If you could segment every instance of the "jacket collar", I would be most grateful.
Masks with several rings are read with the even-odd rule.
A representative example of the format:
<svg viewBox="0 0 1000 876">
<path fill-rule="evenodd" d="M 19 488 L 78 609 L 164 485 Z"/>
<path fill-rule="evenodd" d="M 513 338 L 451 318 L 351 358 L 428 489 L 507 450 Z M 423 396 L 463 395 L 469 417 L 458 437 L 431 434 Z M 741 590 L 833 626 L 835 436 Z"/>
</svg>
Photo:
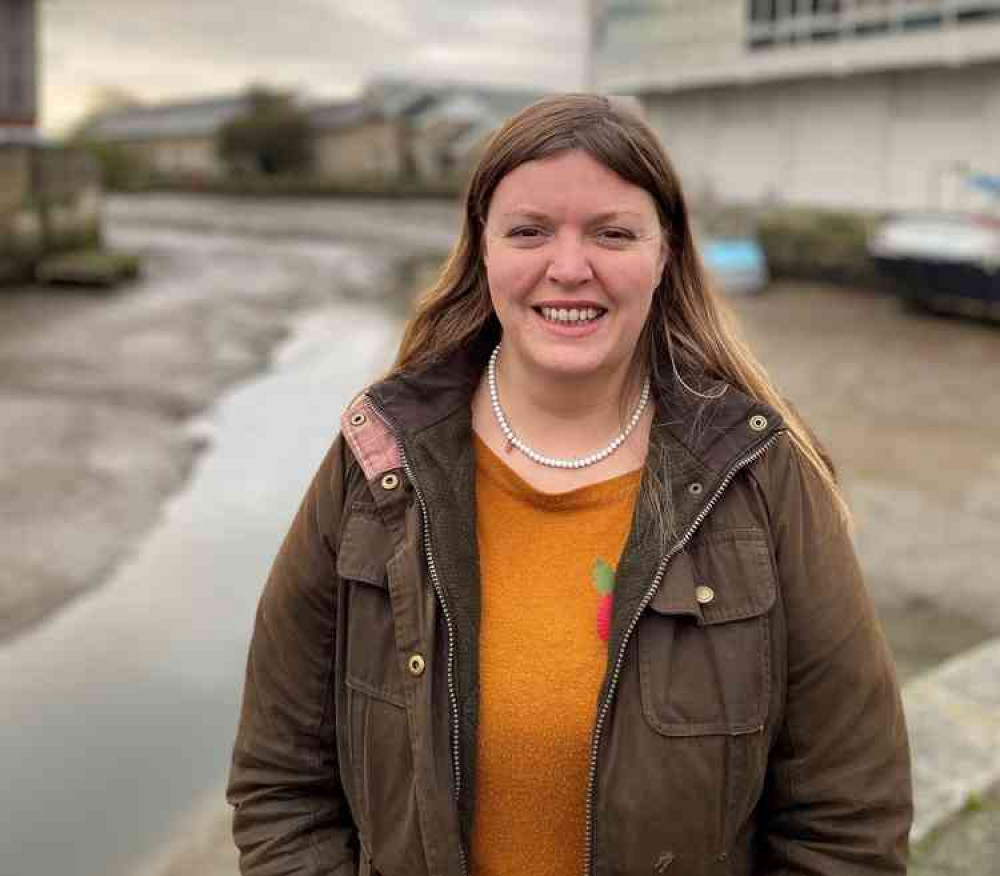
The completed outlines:
<svg viewBox="0 0 1000 876">
<path fill-rule="evenodd" d="M 698 470 L 707 476 L 725 473 L 731 465 L 783 426 L 780 416 L 771 407 L 755 401 L 733 387 L 697 374 L 678 375 L 666 395 L 656 400 L 655 436 L 666 446 L 673 478 L 680 472 Z M 405 445 L 453 417 L 468 427 L 468 432 L 457 431 L 456 437 L 466 442 L 471 438 L 470 402 L 486 364 L 491 348 L 487 343 L 478 342 L 417 373 L 398 374 L 370 386 L 368 394 L 395 425 Z M 447 448 L 454 456 L 459 449 Z"/>
</svg>

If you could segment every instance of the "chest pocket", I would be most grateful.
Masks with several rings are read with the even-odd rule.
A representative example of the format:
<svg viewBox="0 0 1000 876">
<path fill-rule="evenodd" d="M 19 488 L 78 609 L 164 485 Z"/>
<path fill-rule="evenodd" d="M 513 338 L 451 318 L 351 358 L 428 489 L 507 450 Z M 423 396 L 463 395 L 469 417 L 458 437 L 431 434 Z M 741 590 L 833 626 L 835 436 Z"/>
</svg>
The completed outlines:
<svg viewBox="0 0 1000 876">
<path fill-rule="evenodd" d="M 658 590 L 639 623 L 637 636 L 642 707 L 648 723 L 666 736 L 733 735 L 756 732 L 764 726 L 771 687 L 769 612 L 776 598 L 776 585 L 765 533 L 755 528 L 705 533 L 672 560 Z"/>
<path fill-rule="evenodd" d="M 347 604 L 345 662 L 345 683 L 356 691 L 399 706 L 405 706 L 402 672 L 396 646 L 395 628 L 386 569 L 392 550 L 391 536 L 373 511 L 355 510 L 345 525 L 337 562 L 338 574 L 348 589 Z"/>
</svg>

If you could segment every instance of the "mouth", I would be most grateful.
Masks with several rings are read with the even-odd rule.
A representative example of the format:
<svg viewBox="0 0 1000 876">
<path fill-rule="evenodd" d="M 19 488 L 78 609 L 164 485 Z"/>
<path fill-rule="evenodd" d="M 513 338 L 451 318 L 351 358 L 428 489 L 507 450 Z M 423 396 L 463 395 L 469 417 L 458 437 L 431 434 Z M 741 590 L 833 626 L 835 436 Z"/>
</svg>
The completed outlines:
<svg viewBox="0 0 1000 876">
<path fill-rule="evenodd" d="M 582 307 L 561 307 L 537 306 L 532 309 L 548 322 L 563 325 L 584 325 L 593 323 L 599 320 L 607 313 L 606 309 L 592 306 Z"/>
</svg>

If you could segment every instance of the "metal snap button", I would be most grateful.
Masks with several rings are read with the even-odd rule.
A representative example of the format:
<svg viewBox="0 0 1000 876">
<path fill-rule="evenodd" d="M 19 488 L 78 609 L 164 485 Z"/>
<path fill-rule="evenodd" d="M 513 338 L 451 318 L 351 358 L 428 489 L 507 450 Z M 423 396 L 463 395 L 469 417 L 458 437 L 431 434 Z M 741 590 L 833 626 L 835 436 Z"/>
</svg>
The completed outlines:
<svg viewBox="0 0 1000 876">
<path fill-rule="evenodd" d="M 749 423 L 750 428 L 754 431 L 760 432 L 766 429 L 768 425 L 767 419 L 761 415 L 755 415 L 750 418 Z"/>
<path fill-rule="evenodd" d="M 350 421 L 351 425 L 356 426 L 360 426 L 364 425 L 367 421 L 367 417 L 362 412 L 357 412 L 351 416 Z"/>
<path fill-rule="evenodd" d="M 713 589 L 706 585 L 698 585 L 695 590 L 695 595 L 696 601 L 700 604 L 705 605 L 710 603 L 714 600 L 715 594 Z"/>
<path fill-rule="evenodd" d="M 702 494 L 703 490 L 703 486 L 701 482 L 696 481 L 689 484 L 688 489 L 689 493 L 693 496 L 697 496 Z"/>
<path fill-rule="evenodd" d="M 419 676 L 423 674 L 426 665 L 423 657 L 419 654 L 413 654 L 408 661 L 408 668 L 411 674 L 415 676 Z"/>
<path fill-rule="evenodd" d="M 381 485 L 384 490 L 395 490 L 399 485 L 400 481 L 398 476 L 393 473 L 387 473 L 381 480 Z"/>
</svg>

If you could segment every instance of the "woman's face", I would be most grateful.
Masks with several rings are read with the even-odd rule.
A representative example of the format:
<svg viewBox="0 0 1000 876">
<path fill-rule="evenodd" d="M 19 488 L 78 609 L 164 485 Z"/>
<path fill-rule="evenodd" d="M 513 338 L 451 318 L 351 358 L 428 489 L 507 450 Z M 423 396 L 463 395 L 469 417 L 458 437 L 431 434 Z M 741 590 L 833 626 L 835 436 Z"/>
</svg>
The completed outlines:
<svg viewBox="0 0 1000 876">
<path fill-rule="evenodd" d="M 623 378 L 649 312 L 652 296 L 662 275 L 667 253 L 654 200 L 645 190 L 629 183 L 583 151 L 570 151 L 545 159 L 523 163 L 501 180 L 492 197 L 484 235 L 484 255 L 492 303 L 503 329 L 504 357 L 513 357 L 517 371 L 564 379 L 604 377 L 610 381 Z"/>
</svg>

